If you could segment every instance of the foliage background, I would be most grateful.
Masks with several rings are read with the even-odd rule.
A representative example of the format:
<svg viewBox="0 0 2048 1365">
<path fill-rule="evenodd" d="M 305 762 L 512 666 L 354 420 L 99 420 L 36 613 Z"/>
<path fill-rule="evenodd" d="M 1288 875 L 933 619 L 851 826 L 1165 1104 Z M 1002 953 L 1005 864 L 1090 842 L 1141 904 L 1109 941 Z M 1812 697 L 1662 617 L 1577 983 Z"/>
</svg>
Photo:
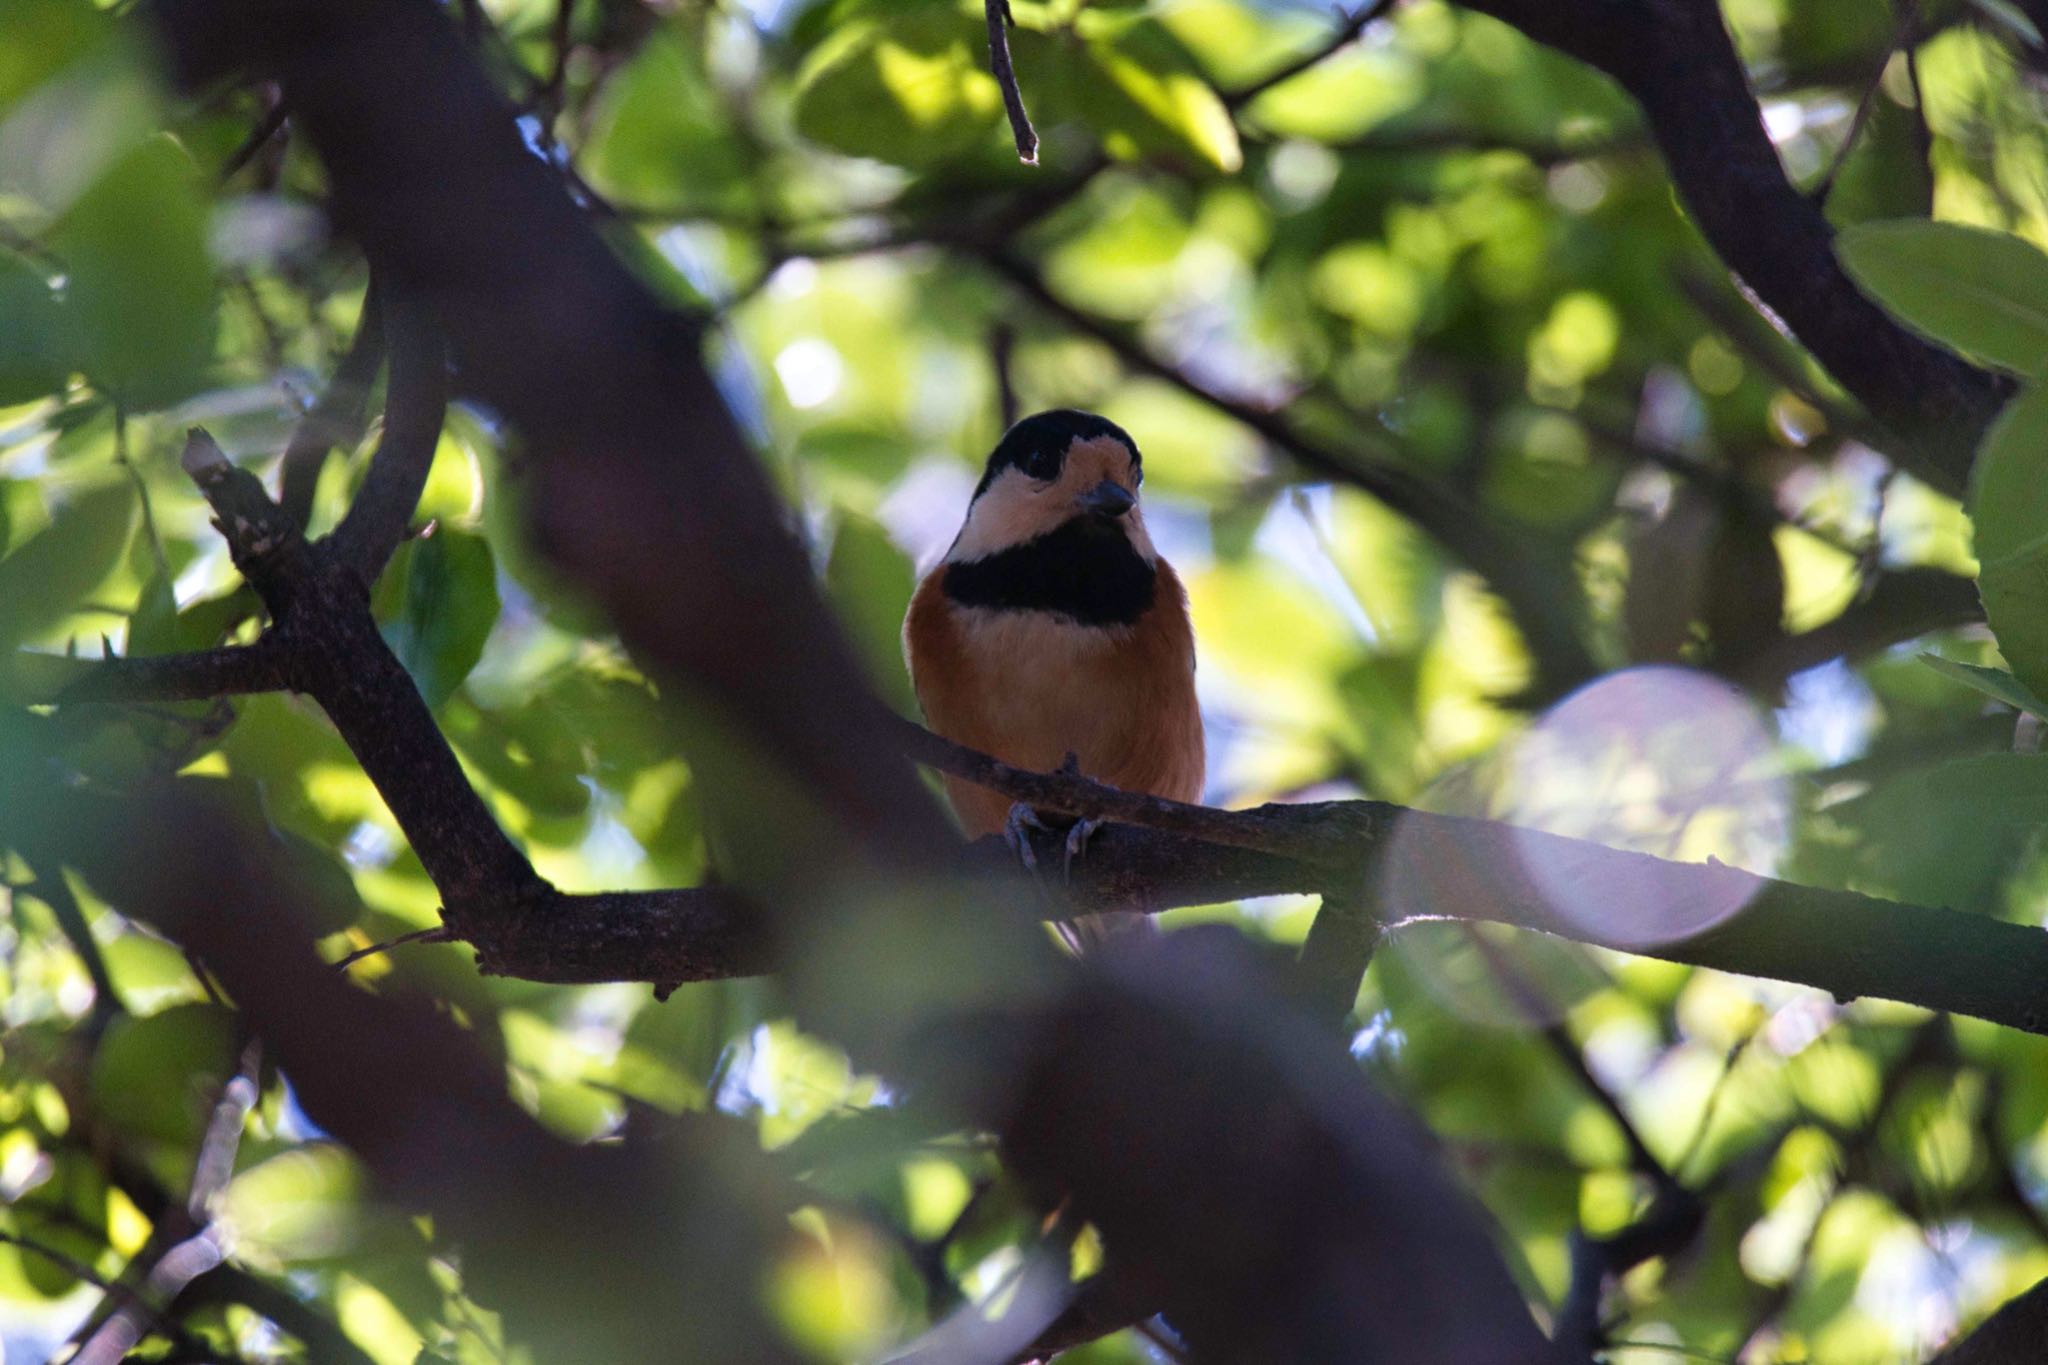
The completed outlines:
<svg viewBox="0 0 2048 1365">
<path fill-rule="evenodd" d="M 467 18 L 530 137 L 659 290 L 711 313 L 720 384 L 797 512 L 824 585 L 887 698 L 909 705 L 895 635 L 918 568 L 941 552 L 1007 413 L 1068 404 L 1104 411 L 1145 447 L 1149 525 L 1191 586 L 1217 805 L 1343 793 L 1535 820 L 1607 841 L 2040 924 L 2036 724 L 1917 656 L 1997 663 L 1965 585 L 1942 620 L 1846 616 L 1894 583 L 1977 571 L 1959 498 L 1899 471 L 1900 452 L 1748 305 L 1688 223 L 1630 102 L 1592 72 L 1477 13 L 1413 0 L 1291 80 L 1238 97 L 1334 32 L 1318 7 L 1230 0 L 1016 3 L 1015 62 L 1045 145 L 1036 169 L 1015 162 L 975 8 L 949 3 L 500 3 Z M 1708 1199 L 1698 1238 L 1626 1277 L 1611 1359 L 1915 1360 L 2048 1271 L 2048 1074 L 2040 1040 L 1980 1023 L 1600 952 L 1510 943 L 1542 1006 L 1532 1011 L 1433 927 L 1415 925 L 1379 956 L 1357 1003 L 1357 1061 L 1418 1110 L 1488 1211 L 1526 1296 L 1544 1310 L 1566 1297 L 1574 1233 L 1609 1234 L 1642 1213 L 1661 1167 Z M 5 0 L 0 47 L 0 645 L 142 656 L 248 636 L 256 610 L 173 453 L 199 422 L 265 473 L 356 327 L 367 284 L 360 258 L 323 227 L 321 166 L 285 132 L 248 147 L 261 96 L 172 99 L 130 19 L 67 0 Z M 741 1114 L 820 1194 L 765 1293 L 793 1335 L 820 1358 L 871 1357 L 962 1295 L 998 1293 L 1036 1234 L 1035 1215 L 972 1137 L 867 1158 L 886 1087 L 792 1024 L 769 983 L 569 989 L 479 977 L 460 947 L 412 945 L 352 966 L 359 982 L 426 989 L 502 1060 L 511 1093 L 559 1134 L 593 1140 L 686 1108 Z M 520 460 L 491 413 L 453 410 L 411 541 L 377 588 L 379 619 L 492 808 L 545 876 L 574 889 L 692 884 L 708 861 L 692 773 L 663 750 L 652 692 L 599 620 L 524 545 Z M 240 1054 L 235 1019 L 178 950 L 68 882 L 10 863 L 0 1074 L 0 1324 L 9 1358 L 34 1359 L 69 1336 L 151 1235 L 139 1190 L 183 1190 L 214 1098 Z M 1928 216 L 2048 243 L 2039 35 L 2006 5 L 1921 4 L 1909 29 L 1878 0 L 1731 0 L 1725 8 L 1785 167 L 1840 223 Z M 267 1073 L 218 1212 L 234 1264 L 336 1319 L 369 1360 L 514 1358 L 431 1227 L 368 1198 L 363 1175 Z M 364 916 L 321 925 L 330 957 L 433 925 L 439 898 L 367 779 L 312 705 L 275 694 L 218 704 L 57 711 L 78 764 L 107 780 L 171 769 L 216 777 L 325 877 L 353 884 Z M 1628 664 L 1685 660 L 1737 679 L 1750 698 L 1685 741 L 1762 765 L 1688 792 L 1643 734 L 1593 726 L 1598 753 L 1517 769 L 1518 741 L 1566 689 Z M 188 1328 L 248 1359 L 301 1359 L 290 1334 L 233 1302 L 193 1308 Z M 1305 899 L 1177 912 L 1295 943 L 1312 912 Z M 325 471 L 314 528 L 338 516 L 373 438 Z M 1128 1332 L 1076 1357 L 1144 1360 L 1163 1348 Z M 1481 540 L 1518 614 L 1446 539 Z M 1408 480 L 1450 501 L 1447 515 L 1387 503 Z M 1656 674 L 1646 715 L 1695 705 Z M 1819 658 L 1785 642 L 1850 619 Z M 63 922 L 77 907 L 102 974 Z M 1278 411 L 1288 439 L 1240 419 Z"/>
</svg>

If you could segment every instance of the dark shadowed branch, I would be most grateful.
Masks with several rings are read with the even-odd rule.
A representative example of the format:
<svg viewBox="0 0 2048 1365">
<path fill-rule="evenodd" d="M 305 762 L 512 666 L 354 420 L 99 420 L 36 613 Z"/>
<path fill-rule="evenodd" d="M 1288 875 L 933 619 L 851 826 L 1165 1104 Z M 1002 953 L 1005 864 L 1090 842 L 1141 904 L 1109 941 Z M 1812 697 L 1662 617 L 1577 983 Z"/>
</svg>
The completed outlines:
<svg viewBox="0 0 2048 1365">
<path fill-rule="evenodd" d="M 2031 1365 L 2042 1358 L 2043 1343 L 2048 1341 L 2048 1279 L 2044 1279 L 2003 1306 L 1975 1330 L 1940 1353 L 1929 1365 Z"/>
<path fill-rule="evenodd" d="M 643 1343 L 657 1339 L 683 1359 L 787 1359 L 752 1290 L 784 1205 L 749 1133 L 728 1132 L 722 1118 L 681 1116 L 666 1151 L 573 1145 L 552 1136 L 506 1096 L 502 1072 L 455 1023 L 424 1000 L 379 998 L 353 988 L 312 954 L 310 929 L 292 909 L 299 895 L 275 854 L 242 830 L 191 783 L 172 784 L 144 799 L 109 798 L 29 780 L 0 793 L 0 828 L 12 842 L 79 869 L 98 892 L 188 946 L 203 959 L 293 1082 L 295 1097 L 316 1122 L 359 1154 L 388 1198 L 434 1214 L 441 1234 L 463 1248 L 465 1283 L 549 1358 L 644 1359 Z M 540 1245 L 558 1255 L 604 1261 L 605 1275 L 560 1275 Z M 694 1247 L 689 1276 L 676 1274 L 670 1258 Z"/>
<path fill-rule="evenodd" d="M 1468 7 L 1498 18 L 1613 77 L 1639 104 L 1688 211 L 1723 262 L 1852 395 L 1901 439 L 1894 452 L 1904 466 L 1947 492 L 1961 490 L 1978 440 L 2011 389 L 2008 384 L 1908 332 L 1854 286 L 1834 255 L 1832 229 L 1818 206 L 1792 186 L 1762 125 L 1761 115 L 1717 3 L 1702 0 L 1463 0 Z"/>
</svg>

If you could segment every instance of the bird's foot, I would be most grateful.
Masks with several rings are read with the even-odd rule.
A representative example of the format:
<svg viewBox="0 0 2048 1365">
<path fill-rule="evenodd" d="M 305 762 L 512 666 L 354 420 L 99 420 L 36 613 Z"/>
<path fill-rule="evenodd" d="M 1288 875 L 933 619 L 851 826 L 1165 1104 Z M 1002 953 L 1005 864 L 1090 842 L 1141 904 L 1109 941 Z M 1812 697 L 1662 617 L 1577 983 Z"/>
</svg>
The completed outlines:
<svg viewBox="0 0 2048 1365">
<path fill-rule="evenodd" d="M 1052 828 L 1027 803 L 1018 802 L 1011 805 L 1001 834 L 1027 871 L 1037 872 L 1038 861 L 1029 836 L 1032 831 L 1051 832 Z"/>
<path fill-rule="evenodd" d="M 1062 864 L 1063 880 L 1070 883 L 1073 864 L 1085 851 L 1090 839 L 1103 822 L 1095 819 L 1083 818 L 1076 821 L 1068 830 L 1064 845 Z"/>
</svg>

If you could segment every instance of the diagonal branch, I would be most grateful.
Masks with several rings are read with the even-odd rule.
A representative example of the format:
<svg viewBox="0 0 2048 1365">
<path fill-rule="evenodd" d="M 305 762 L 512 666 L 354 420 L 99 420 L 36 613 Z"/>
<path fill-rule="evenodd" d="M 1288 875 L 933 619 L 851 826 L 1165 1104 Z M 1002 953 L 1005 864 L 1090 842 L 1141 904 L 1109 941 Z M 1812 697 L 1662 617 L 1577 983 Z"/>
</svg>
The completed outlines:
<svg viewBox="0 0 2048 1365">
<path fill-rule="evenodd" d="M 1715 0 L 1463 0 L 1467 7 L 1493 16 L 1609 75 L 1639 103 L 1688 212 L 1727 267 L 1875 418 L 1902 439 L 1900 462 L 1931 484 L 1953 493 L 1962 489 L 1978 440 L 2010 392 L 2010 384 L 1909 333 L 1854 286 L 1833 254 L 1833 230 L 1817 205 L 1792 186 L 1762 125 L 1761 115 Z"/>
<path fill-rule="evenodd" d="M 406 538 L 436 451 L 448 401 L 445 348 L 433 318 L 419 301 L 402 295 L 391 301 L 391 351 L 383 435 L 363 484 L 331 538 L 333 554 L 356 570 L 366 584 L 374 583 L 397 546 Z"/>
<path fill-rule="evenodd" d="M 374 277 L 366 292 L 356 335 L 326 388 L 301 420 L 289 441 L 280 466 L 280 502 L 287 515 L 302 528 L 309 524 L 320 471 L 332 449 L 359 441 L 363 431 L 365 403 L 384 357 L 381 294 Z"/>
<path fill-rule="evenodd" d="M 1370 0 L 1345 19 L 1326 43 L 1297 57 L 1247 85 L 1222 95 L 1224 106 L 1235 113 L 1262 94 L 1327 60 L 1359 37 L 1363 30 L 1392 10 L 1395 0 Z"/>
</svg>

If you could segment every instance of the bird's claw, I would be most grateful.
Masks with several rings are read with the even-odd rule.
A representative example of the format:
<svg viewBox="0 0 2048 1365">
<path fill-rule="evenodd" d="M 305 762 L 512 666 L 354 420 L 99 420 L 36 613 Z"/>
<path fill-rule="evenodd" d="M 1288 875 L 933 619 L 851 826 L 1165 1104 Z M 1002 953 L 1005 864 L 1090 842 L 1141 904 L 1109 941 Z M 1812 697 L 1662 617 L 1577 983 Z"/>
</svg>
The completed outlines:
<svg viewBox="0 0 2048 1365">
<path fill-rule="evenodd" d="M 1070 883 L 1073 864 L 1085 851 L 1088 843 L 1103 821 L 1082 817 L 1069 828 L 1065 839 L 1062 866 L 1063 880 Z"/>
<path fill-rule="evenodd" d="M 1012 805 L 1006 818 L 1002 832 L 1004 840 L 1011 848 L 1027 871 L 1036 872 L 1039 864 L 1029 836 L 1031 831 L 1050 832 L 1052 828 L 1042 820 L 1034 809 L 1024 802 L 1017 802 Z"/>
</svg>

